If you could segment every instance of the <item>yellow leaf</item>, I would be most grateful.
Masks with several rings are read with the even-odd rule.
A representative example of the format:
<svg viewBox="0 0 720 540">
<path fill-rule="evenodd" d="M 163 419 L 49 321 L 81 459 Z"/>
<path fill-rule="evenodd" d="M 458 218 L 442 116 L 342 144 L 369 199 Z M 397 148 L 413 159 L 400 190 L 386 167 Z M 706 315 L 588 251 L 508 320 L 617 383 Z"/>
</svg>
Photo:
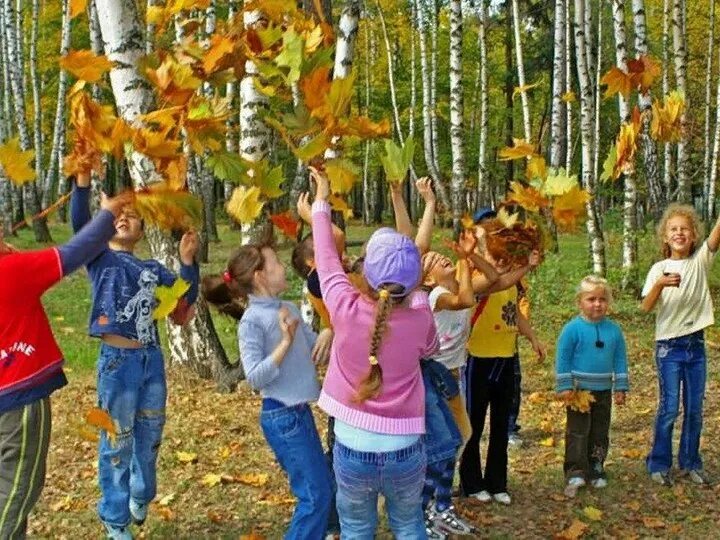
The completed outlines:
<svg viewBox="0 0 720 540">
<path fill-rule="evenodd" d="M 202 478 L 201 483 L 206 486 L 211 488 L 218 485 L 222 482 L 222 476 L 217 474 L 212 473 L 208 473 Z"/>
<path fill-rule="evenodd" d="M 29 165 L 33 160 L 35 156 L 35 150 L 22 151 L 20 147 L 19 136 L 9 140 L 4 144 L 0 146 L 0 164 L 4 170 L 6 176 L 13 184 L 20 185 L 35 180 L 35 169 Z"/>
<path fill-rule="evenodd" d="M 526 177 L 528 180 L 532 180 L 536 178 L 545 179 L 548 173 L 545 159 L 541 156 L 534 155 L 536 156 L 532 156 L 528 162 L 526 169 Z"/>
<path fill-rule="evenodd" d="M 104 55 L 97 55 L 90 50 L 78 50 L 76 51 L 71 51 L 65 56 L 60 59 L 60 66 L 78 78 L 90 82 L 99 82 L 103 75 L 113 67 L 113 63 Z"/>
<path fill-rule="evenodd" d="M 604 74 L 600 82 L 608 86 L 603 97 L 608 98 L 619 92 L 625 97 L 627 98 L 634 86 L 631 75 L 617 67 L 612 67 L 609 71 Z"/>
<path fill-rule="evenodd" d="M 654 139 L 661 142 L 675 142 L 679 141 L 681 134 L 681 126 L 680 121 L 685 109 L 685 102 L 683 94 L 677 90 L 665 97 L 664 103 L 661 105 L 656 99 L 652 106 L 652 111 L 651 134 Z"/>
<path fill-rule="evenodd" d="M 569 408 L 578 412 L 585 413 L 589 412 L 591 408 L 591 404 L 596 401 L 594 396 L 589 391 L 583 390 L 574 390 L 568 396 L 564 398 L 565 403 Z"/>
<path fill-rule="evenodd" d="M 200 79 L 196 77 L 191 67 L 187 65 L 180 64 L 172 56 L 166 56 L 160 65 L 156 69 L 146 68 L 145 73 L 150 81 L 153 83 L 157 90 L 161 99 L 173 105 L 185 105 L 193 96 L 202 83 Z"/>
<path fill-rule="evenodd" d="M 179 153 L 182 141 L 173 137 L 166 131 L 153 131 L 146 129 L 138 129 L 134 134 L 132 141 L 134 148 L 139 152 L 153 158 L 174 158 Z"/>
<path fill-rule="evenodd" d="M 198 226 L 202 215 L 202 203 L 199 198 L 187 191 L 173 189 L 167 184 L 163 182 L 151 186 L 136 193 L 134 204 L 136 210 L 145 221 L 167 231 L 178 230 L 186 230 Z"/>
<path fill-rule="evenodd" d="M 549 438 L 544 439 L 539 442 L 540 445 L 546 447 L 554 447 L 555 445 L 555 441 L 553 436 L 547 437 Z"/>
<path fill-rule="evenodd" d="M 114 443 L 117 433 L 115 424 L 108 411 L 98 408 L 92 408 L 86 415 L 86 423 L 105 431 L 112 444 Z"/>
<path fill-rule="evenodd" d="M 336 211 L 341 212 L 346 220 L 351 218 L 353 214 L 352 209 L 348 205 L 346 200 L 341 197 L 337 195 L 331 195 L 328 199 L 328 203 L 331 205 L 332 209 Z"/>
<path fill-rule="evenodd" d="M 506 147 L 500 150 L 499 155 L 499 160 L 504 161 L 525 158 L 529 157 L 535 154 L 535 148 L 532 143 L 528 142 L 523 139 L 513 139 L 514 143 L 512 147 Z"/>
<path fill-rule="evenodd" d="M 583 536 L 588 529 L 588 525 L 579 519 L 575 519 L 570 526 L 566 529 L 557 534 L 555 537 L 558 540 L 577 540 Z"/>
<path fill-rule="evenodd" d="M 70 19 L 73 19 L 82 13 L 84 13 L 86 9 L 88 0 L 70 0 Z"/>
<path fill-rule="evenodd" d="M 563 94 L 562 93 L 561 99 L 566 103 L 571 103 L 576 101 L 576 94 L 572 91 L 570 91 Z"/>
<path fill-rule="evenodd" d="M 518 213 L 509 214 L 505 207 L 503 207 L 498 211 L 496 219 L 505 227 L 509 229 L 513 227 L 517 222 L 519 217 Z"/>
<path fill-rule="evenodd" d="M 552 204 L 553 212 L 553 217 L 559 228 L 564 231 L 569 231 L 573 229 L 577 223 L 586 213 L 585 205 L 590 199 L 590 195 L 585 191 L 575 185 L 570 191 L 554 199 Z"/>
<path fill-rule="evenodd" d="M 621 173 L 628 174 L 634 172 L 634 161 L 639 133 L 640 125 L 633 122 L 626 122 L 621 125 L 619 133 L 616 140 L 616 160 L 613 178 L 618 178 Z"/>
<path fill-rule="evenodd" d="M 330 182 L 331 193 L 342 194 L 347 193 L 351 190 L 357 179 L 358 171 L 357 167 L 351 162 L 345 159 L 333 159 L 325 162 L 325 171 Z"/>
<path fill-rule="evenodd" d="M 543 185 L 542 192 L 544 195 L 551 196 L 557 196 L 565 194 L 573 188 L 579 186 L 577 176 L 568 174 L 564 168 L 557 169 L 551 168 Z"/>
<path fill-rule="evenodd" d="M 658 528 L 666 528 L 666 524 L 661 518 L 643 516 L 642 519 L 643 525 L 647 528 L 653 529 Z"/>
<path fill-rule="evenodd" d="M 538 87 L 541 83 L 543 81 L 539 81 L 537 82 L 532 84 L 528 84 L 521 86 L 515 87 L 513 92 L 512 99 L 514 100 L 516 96 L 526 92 L 531 89 Z"/>
<path fill-rule="evenodd" d="M 508 201 L 519 205 L 531 212 L 539 212 L 540 208 L 548 207 L 549 200 L 541 194 L 538 190 L 531 186 L 524 187 L 520 182 L 515 181 L 510 184 L 511 190 L 508 194 Z"/>
<path fill-rule="evenodd" d="M 227 213 L 240 223 L 251 224 L 260 214 L 264 205 L 260 200 L 261 191 L 257 186 L 248 187 L 240 186 L 235 188 L 231 197 L 226 206 Z"/>
<path fill-rule="evenodd" d="M 153 319 L 158 320 L 168 317 L 175 309 L 180 299 L 190 288 L 190 283 L 178 277 L 171 287 L 161 286 L 157 286 L 155 290 L 155 297 L 159 301 L 153 312 Z"/>
<path fill-rule="evenodd" d="M 470 230 L 474 229 L 475 225 L 473 218 L 469 214 L 465 213 L 461 219 L 461 224 L 464 230 Z"/>
<path fill-rule="evenodd" d="M 160 506 L 168 506 L 174 501 L 175 497 L 175 493 L 170 493 L 170 494 L 160 497 L 157 504 Z"/>
<path fill-rule="evenodd" d="M 180 463 L 195 463 L 197 460 L 197 454 L 193 452 L 176 451 L 175 455 L 177 459 Z"/>
<path fill-rule="evenodd" d="M 646 453 L 645 451 L 638 449 L 626 449 L 621 451 L 621 455 L 626 458 L 631 459 L 639 459 L 644 457 Z"/>
<path fill-rule="evenodd" d="M 267 483 L 269 475 L 266 473 L 249 473 L 240 475 L 233 477 L 237 482 L 255 487 L 262 487 Z"/>
<path fill-rule="evenodd" d="M 602 519 L 603 513 L 602 511 L 592 506 L 588 506 L 583 509 L 583 514 L 589 519 L 593 521 L 599 521 Z"/>
</svg>

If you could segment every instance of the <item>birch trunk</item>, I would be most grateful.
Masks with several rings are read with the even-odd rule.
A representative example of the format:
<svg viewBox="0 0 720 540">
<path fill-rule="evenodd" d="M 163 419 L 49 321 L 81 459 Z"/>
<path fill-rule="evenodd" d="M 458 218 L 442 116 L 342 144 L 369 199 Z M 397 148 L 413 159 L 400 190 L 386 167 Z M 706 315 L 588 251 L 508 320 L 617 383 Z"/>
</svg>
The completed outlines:
<svg viewBox="0 0 720 540">
<path fill-rule="evenodd" d="M 464 130 L 464 114 L 462 68 L 462 47 L 463 25 L 462 0 L 450 0 L 450 60 L 449 64 L 450 84 L 450 130 L 452 161 L 451 198 L 452 202 L 453 226 L 457 232 L 461 227 L 461 220 L 465 206 L 464 202 L 465 188 L 465 161 L 463 140 Z"/>
<path fill-rule="evenodd" d="M 647 93 L 638 95 L 639 107 L 642 113 L 642 130 L 640 136 L 640 142 L 644 163 L 644 169 L 648 191 L 650 210 L 656 220 L 659 219 L 667 203 L 667 196 L 661 183 L 659 168 L 656 142 L 650 137 L 650 125 L 652 118 L 652 98 L 649 90 Z M 644 0 L 632 0 L 633 19 L 635 34 L 635 53 L 637 57 L 649 54 L 648 50 Z"/>
<path fill-rule="evenodd" d="M 439 51 L 438 46 L 438 7 L 437 0 L 430 0 L 430 28 L 429 26 L 431 41 L 431 70 L 430 74 L 431 80 L 431 104 L 430 108 L 431 116 L 432 144 L 432 153 L 434 166 L 439 172 L 439 141 L 437 111 L 437 86 L 438 64 L 437 60 Z"/>
<path fill-rule="evenodd" d="M 551 118 L 550 151 L 550 167 L 561 168 L 563 129 L 563 104 L 562 96 L 565 89 L 565 77 L 563 61 L 565 53 L 565 0 L 556 0 L 555 3 L 553 73 L 553 96 Z"/>
<path fill-rule="evenodd" d="M 571 2 L 568 0 L 563 0 L 566 8 L 565 15 L 565 90 L 568 95 L 573 91 L 572 84 L 571 43 Z M 566 153 L 565 166 L 568 173 L 571 169 L 573 152 L 573 130 L 572 101 L 566 104 Z"/>
<path fill-rule="evenodd" d="M 417 104 L 416 73 L 416 41 L 415 22 L 416 20 L 415 5 L 414 0 L 411 4 L 411 21 L 410 23 L 413 30 L 410 35 L 410 73 L 411 77 L 410 86 L 410 103 L 408 129 L 409 136 L 414 138 L 415 132 L 415 115 Z"/>
<path fill-rule="evenodd" d="M 22 41 L 15 35 L 16 29 L 15 22 L 18 17 L 12 0 L 3 0 L 3 5 L 5 9 L 5 34 L 7 50 L 7 58 L 10 64 L 10 81 L 14 99 L 15 124 L 18 130 L 21 149 L 25 151 L 32 148 L 33 144 L 30 134 L 26 114 L 22 67 L 19 56 L 18 43 Z M 37 190 L 37 182 L 25 183 L 22 189 L 22 200 L 26 218 L 30 218 L 40 213 L 40 203 Z M 46 219 L 33 219 L 32 225 L 36 242 L 52 242 Z M 43 150 L 35 149 L 36 153 Z"/>
<path fill-rule="evenodd" d="M 96 0 L 99 24 L 103 40 L 103 47 L 109 59 L 115 64 L 110 73 L 110 79 L 118 113 L 129 123 L 134 123 L 139 115 L 149 111 L 153 102 L 152 92 L 139 75 L 136 68 L 139 58 L 144 55 L 144 42 L 142 28 L 134 0 Z M 221 390 L 229 391 L 234 388 L 241 373 L 241 367 L 230 365 L 217 335 L 206 303 L 203 298 L 199 298 L 196 307 L 196 317 L 182 328 L 167 321 L 168 337 L 171 361 L 190 367 L 202 377 L 213 377 Z M 170 237 L 153 228 L 147 234 L 153 257 L 172 269 L 178 269 L 177 247 Z M 128 161 L 131 176 L 136 186 L 155 181 L 159 177 L 147 157 L 134 153 Z"/>
<path fill-rule="evenodd" d="M 376 6 L 380 21 L 386 50 L 388 77 L 392 108 L 396 132 L 401 146 L 405 139 L 400 120 L 400 114 L 397 101 L 396 90 L 394 79 L 393 57 L 390 42 L 383 11 L 380 3 L 376 1 Z"/>
<path fill-rule="evenodd" d="M 708 215 L 708 222 L 713 223 L 717 215 L 715 200 L 719 164 L 718 162 L 720 154 L 720 77 L 718 77 L 716 100 L 716 112 L 714 136 L 710 170 L 710 176 L 708 188 L 708 205 L 707 209 Z M 720 48 L 718 48 L 718 59 L 720 63 Z"/>
<path fill-rule="evenodd" d="M 32 0 L 31 21 L 31 29 L 29 53 L 30 67 L 30 74 L 33 98 L 33 130 L 34 146 L 36 150 L 35 161 L 36 183 L 44 196 L 45 190 L 43 159 L 43 151 L 44 147 L 43 142 L 42 119 L 41 84 L 38 69 L 38 59 L 37 55 L 38 37 L 39 15 L 39 0 Z"/>
<path fill-rule="evenodd" d="M 235 114 L 230 114 L 226 123 L 226 151 L 234 153 L 238 153 L 238 146 L 237 131 L 239 116 Z M 226 84 L 226 96 L 230 102 L 230 110 L 232 111 L 239 107 L 237 87 L 236 81 L 232 80 Z M 232 21 L 237 13 L 237 0 L 228 0 L 228 13 L 227 18 L 228 22 Z M 223 185 L 224 203 L 230 199 L 234 185 L 231 181 L 225 181 Z"/>
<path fill-rule="evenodd" d="M 592 196 L 586 205 L 588 217 L 587 226 L 593 271 L 597 275 L 604 276 L 606 268 L 603 236 L 600 228 L 595 199 L 595 180 L 593 176 L 593 113 L 594 103 L 593 90 L 588 63 L 588 45 L 585 40 L 584 24 L 585 20 L 585 0 L 574 0 L 574 26 L 577 69 L 581 95 L 580 96 L 580 125 L 582 145 L 582 173 L 583 187 Z"/>
<path fill-rule="evenodd" d="M 603 19 L 601 11 L 598 13 L 597 36 L 597 54 L 596 54 L 594 94 L 595 98 L 594 107 L 595 120 L 594 118 L 593 157 L 593 178 L 599 178 L 600 136 L 600 117 L 602 98 L 600 86 L 600 82 L 602 75 L 601 67 L 602 61 L 602 35 L 603 27 L 602 23 Z M 598 200 L 598 207 L 600 207 L 603 201 Z M 599 218 L 603 215 L 600 211 Z M 603 219 L 600 219 L 601 224 Z"/>
<path fill-rule="evenodd" d="M 663 0 L 663 13 L 662 58 L 662 95 L 665 96 L 669 94 L 669 40 L 670 0 Z M 669 142 L 664 144 L 663 186 L 668 196 L 671 192 L 672 152 L 672 143 Z"/>
<path fill-rule="evenodd" d="M 526 85 L 524 67 L 522 47 L 518 4 L 518 0 L 512 0 L 513 25 L 518 79 L 518 83 L 521 90 L 520 92 L 523 118 L 523 124 L 525 140 L 529 142 L 532 140 L 532 136 L 529 104 L 527 94 L 523 87 Z"/>
<path fill-rule="evenodd" d="M 365 114 L 369 115 L 372 94 L 371 89 L 372 80 L 370 67 L 371 55 L 371 40 L 370 23 L 367 18 L 364 25 L 365 31 L 365 59 L 364 63 L 365 85 Z M 370 212 L 371 208 L 370 204 L 371 190 L 369 179 L 370 146 L 370 142 L 366 141 L 364 150 L 363 173 L 363 222 L 366 226 L 370 224 L 371 218 Z"/>
<path fill-rule="evenodd" d="M 2 57 L 2 70 L 3 92 L 2 98 L 3 118 L 4 123 L 3 128 L 4 133 L 3 140 L 7 137 L 9 138 L 12 132 L 12 120 L 13 114 L 11 98 L 11 90 L 7 42 L 5 33 L 6 23 L 6 18 L 3 7 L 0 11 L 0 43 L 1 47 L 0 54 Z"/>
<path fill-rule="evenodd" d="M 706 219 L 710 219 L 711 209 L 709 194 L 710 173 L 711 151 L 711 142 L 710 138 L 711 126 L 712 75 L 713 69 L 714 43 L 715 9 L 715 0 L 710 0 L 709 13 L 710 24 L 708 32 L 708 49 L 706 65 L 705 98 L 704 152 L 703 173 L 703 211 Z"/>
<path fill-rule="evenodd" d="M 477 206 L 490 204 L 491 194 L 491 188 L 489 184 L 489 179 L 486 168 L 486 155 L 488 128 L 488 93 L 486 31 L 486 4 L 485 0 L 479 0 L 479 27 L 478 31 L 479 63 L 480 110 L 479 131 L 478 170 L 478 181 Z"/>
<path fill-rule="evenodd" d="M 672 17 L 673 37 L 673 53 L 677 88 L 685 97 L 685 111 L 690 106 L 687 88 L 687 58 L 686 39 L 683 30 L 684 25 L 683 8 L 684 0 L 673 0 L 673 13 Z M 688 143 L 687 114 L 683 113 L 680 119 L 680 126 L 681 134 L 677 146 L 677 175 L 678 193 L 677 200 L 689 203 L 691 194 L 688 171 L 688 162 L 689 152 Z"/>
</svg>

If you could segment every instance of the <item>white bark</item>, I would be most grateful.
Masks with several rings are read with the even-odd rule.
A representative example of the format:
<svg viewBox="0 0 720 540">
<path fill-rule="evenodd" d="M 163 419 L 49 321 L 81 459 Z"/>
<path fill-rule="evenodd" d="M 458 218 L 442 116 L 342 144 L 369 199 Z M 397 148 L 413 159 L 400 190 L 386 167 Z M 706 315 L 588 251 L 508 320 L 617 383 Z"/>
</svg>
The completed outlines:
<svg viewBox="0 0 720 540">
<path fill-rule="evenodd" d="M 431 116 L 432 148 L 432 156 L 435 169 L 440 170 L 439 163 L 439 140 L 437 110 L 437 87 L 438 65 L 437 59 L 439 51 L 438 44 L 438 27 L 439 23 L 438 16 L 438 7 L 437 0 L 429 0 L 430 19 L 430 24 L 429 28 L 431 41 L 431 63 L 430 80 L 431 84 L 430 88 L 431 92 L 430 96 L 431 102 L 430 108 Z"/>
<path fill-rule="evenodd" d="M 230 114 L 226 123 L 227 130 L 226 133 L 226 151 L 234 153 L 238 152 L 238 142 L 236 130 L 238 123 L 239 116 L 235 114 Z M 235 107 L 239 107 L 237 87 L 236 81 L 232 80 L 226 84 L 226 97 L 230 102 L 230 111 L 235 110 Z M 232 21 L 237 12 L 237 0 L 229 0 L 228 5 L 228 21 Z M 225 203 L 230 199 L 234 187 L 233 183 L 229 181 L 225 181 L 223 186 Z"/>
<path fill-rule="evenodd" d="M 410 34 L 410 72 L 411 78 L 409 119 L 408 126 L 408 135 L 414 137 L 415 131 L 415 116 L 417 104 L 416 73 L 416 30 L 415 26 L 416 22 L 416 12 L 415 2 L 411 1 L 411 19 L 410 23 L 412 30 Z"/>
<path fill-rule="evenodd" d="M 708 188 L 708 204 L 707 208 L 708 220 L 712 223 L 717 216 L 715 200 L 719 164 L 718 162 L 720 154 L 720 77 L 718 77 L 716 97 L 716 113 L 714 135 L 713 145 L 710 169 L 710 176 Z M 718 48 L 719 62 L 720 60 L 720 48 Z"/>
<path fill-rule="evenodd" d="M 492 190 L 489 184 L 489 179 L 486 169 L 486 153 L 488 129 L 488 91 L 486 33 L 486 0 L 479 0 L 479 27 L 478 31 L 479 65 L 480 107 L 478 165 L 478 174 L 477 205 L 489 205 Z"/>
<path fill-rule="evenodd" d="M 687 58 L 686 37 L 684 33 L 683 10 L 684 0 L 673 0 L 673 13 L 672 17 L 673 37 L 673 53 L 677 88 L 685 97 L 685 111 L 689 108 L 689 96 L 687 90 Z M 677 199 L 682 202 L 688 202 L 690 198 L 690 181 L 688 171 L 688 161 L 689 155 L 687 125 L 687 117 L 684 111 L 680 119 L 681 134 L 677 146 L 677 174 L 678 194 Z"/>
<path fill-rule="evenodd" d="M 602 75 L 601 67 L 602 61 L 602 33 L 603 27 L 602 22 L 603 20 L 602 13 L 598 13 L 597 38 L 597 49 L 595 69 L 595 84 L 594 89 L 595 101 L 594 108 L 595 118 L 593 143 L 593 176 L 596 180 L 599 176 L 600 136 L 600 117 L 602 98 L 600 86 L 600 82 Z"/>
<path fill-rule="evenodd" d="M 365 85 L 365 114 L 369 115 L 371 100 L 371 85 L 372 83 L 370 65 L 371 57 L 371 42 L 370 21 L 366 19 L 365 28 L 365 59 L 364 63 Z M 371 219 L 369 202 L 371 195 L 371 188 L 369 180 L 370 140 L 365 142 L 363 169 L 363 224 L 369 225 Z"/>
<path fill-rule="evenodd" d="M 710 133 L 711 129 L 712 80 L 714 49 L 715 5 L 715 0 L 709 0 L 709 14 L 710 24 L 708 32 L 708 50 L 706 63 L 705 98 L 704 152 L 703 173 L 703 198 L 705 217 L 709 219 L 710 209 L 709 189 L 710 177 L 711 147 Z"/>
<path fill-rule="evenodd" d="M 450 89 L 450 130 L 452 162 L 451 198 L 452 202 L 453 224 L 455 230 L 459 230 L 464 208 L 465 182 L 465 162 L 463 137 L 464 133 L 464 114 L 462 68 L 462 43 L 463 25 L 462 0 L 450 0 Z"/>
<path fill-rule="evenodd" d="M 662 47 L 662 95 L 665 96 L 669 93 L 669 41 L 670 0 L 663 0 L 663 24 Z M 666 142 L 664 146 L 663 185 L 667 194 L 671 193 L 672 146 L 670 142 Z"/>
<path fill-rule="evenodd" d="M 338 25 L 334 68 L 333 73 L 333 78 L 339 79 L 348 77 L 351 73 L 353 64 L 355 43 L 357 35 L 360 13 L 360 5 L 358 0 L 347 0 L 342 10 Z"/>
<path fill-rule="evenodd" d="M 561 158 L 563 131 L 563 115 L 564 103 L 562 99 L 565 85 L 564 68 L 563 62 L 565 53 L 565 0 L 556 0 L 555 4 L 553 73 L 553 96 L 551 118 L 550 149 L 550 166 L 558 169 L 561 165 Z"/>
<path fill-rule="evenodd" d="M 565 15 L 565 90 L 568 94 L 573 91 L 572 83 L 571 48 L 571 2 L 568 0 L 563 0 L 566 8 Z M 571 169 L 573 152 L 573 127 L 572 102 L 566 103 L 566 153 L 565 166 L 568 173 Z"/>
<path fill-rule="evenodd" d="M 30 73 L 33 98 L 33 130 L 34 146 L 36 150 L 35 161 L 35 165 L 36 177 L 38 185 L 44 186 L 43 177 L 43 143 L 42 120 L 41 87 L 40 79 L 38 71 L 38 60 L 37 56 L 39 17 L 39 0 L 32 0 L 30 46 L 29 50 L 30 62 Z"/>
<path fill-rule="evenodd" d="M 402 145 L 405 139 L 400 120 L 400 114 L 397 100 L 394 78 L 393 56 L 391 51 L 391 47 L 385 19 L 381 4 L 376 1 L 376 7 L 381 24 L 386 52 L 388 77 L 393 115 L 397 137 Z"/>
<path fill-rule="evenodd" d="M 586 0 L 574 0 L 575 13 L 574 18 L 574 27 L 577 69 L 580 88 L 580 95 L 582 155 L 582 177 L 584 189 L 590 194 L 591 198 L 586 205 L 587 215 L 587 226 L 592 262 L 593 272 L 598 275 L 604 276 L 606 267 L 605 260 L 605 250 L 602 232 L 600 228 L 595 199 L 595 180 L 593 176 L 593 131 L 594 105 L 593 88 L 588 63 L 588 45 L 585 40 L 585 33 L 584 29 Z"/>
<path fill-rule="evenodd" d="M 523 118 L 523 124 L 525 140 L 529 142 L 532 138 L 529 102 L 524 86 L 526 85 L 523 57 L 521 36 L 518 4 L 518 0 L 512 0 L 513 25 L 515 45 L 515 50 L 519 85 L 521 89 L 520 93 Z"/>
</svg>

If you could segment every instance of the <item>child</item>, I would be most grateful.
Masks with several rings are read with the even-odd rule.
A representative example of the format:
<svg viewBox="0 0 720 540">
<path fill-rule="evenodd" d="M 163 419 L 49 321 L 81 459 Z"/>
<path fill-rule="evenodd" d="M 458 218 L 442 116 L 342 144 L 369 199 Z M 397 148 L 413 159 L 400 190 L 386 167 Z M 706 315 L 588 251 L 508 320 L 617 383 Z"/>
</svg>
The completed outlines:
<svg viewBox="0 0 720 540">
<path fill-rule="evenodd" d="M 98 513 L 110 538 L 121 539 L 133 538 L 127 529 L 131 520 L 141 525 L 146 517 L 149 504 L 156 495 L 156 464 L 165 420 L 166 386 L 164 360 L 152 314 L 156 304 L 155 291 L 156 286 L 172 286 L 177 276 L 156 260 L 140 260 L 132 254 L 143 235 L 143 223 L 131 207 L 126 207 L 115 221 L 116 234 L 98 256 L 86 263 L 93 296 L 89 329 L 90 335 L 101 339 L 102 343 L 97 367 L 98 377 L 97 387 L 99 407 L 107 411 L 116 425 L 117 437 L 113 443 L 102 431 L 99 447 L 99 483 L 102 495 L 98 505 Z M 193 259 L 198 247 L 197 234 L 188 231 L 181 239 L 179 248 L 181 263 L 180 276 L 191 284 L 170 318 L 180 325 L 188 320 L 197 295 L 198 269 Z M 89 200 L 90 175 L 79 175 L 71 199 L 72 228 L 77 231 L 90 219 Z"/>
<path fill-rule="evenodd" d="M 289 539 L 322 538 L 326 531 L 332 491 L 330 475 L 309 403 L 318 399 L 319 389 L 314 362 L 321 361 L 333 333 L 325 330 L 318 339 L 307 324 L 300 322 L 299 312 L 293 304 L 282 301 L 278 296 L 287 289 L 285 270 L 273 248 L 271 239 L 266 237 L 258 243 L 243 246 L 232 256 L 222 277 L 212 276 L 203 279 L 203 293 L 210 302 L 217 305 L 242 304 L 247 306 L 238 323 L 238 341 L 243 365 L 248 383 L 262 394 L 261 427 L 268 443 L 289 479 L 291 489 L 298 502 L 285 538 Z"/>
<path fill-rule="evenodd" d="M 517 447 L 522 446 L 522 440 L 519 435 L 521 427 L 517 422 L 520 410 L 522 393 L 522 372 L 518 346 L 516 346 L 516 352 L 513 361 L 513 394 L 510 411 L 508 431 L 509 433 L 509 445 Z M 530 303 L 528 293 L 528 281 L 524 278 L 518 282 L 516 286 L 518 290 L 518 310 L 529 322 L 530 314 Z"/>
<path fill-rule="evenodd" d="M 54 338 L 41 301 L 42 295 L 62 278 L 97 256 L 114 234 L 114 218 L 133 198 L 129 192 L 110 199 L 102 199 L 101 208 L 96 217 L 63 246 L 20 253 L 4 241 L 3 232 L 0 226 L 0 538 L 25 538 L 28 514 L 38 499 L 44 483 L 51 424 L 50 395 L 68 383 L 62 368 L 63 356 Z"/>
<path fill-rule="evenodd" d="M 431 312 L 422 293 L 411 294 L 420 282 L 421 267 L 418 249 L 409 238 L 387 228 L 376 231 L 368 241 L 363 271 L 372 296 L 362 295 L 347 278 L 333 243 L 330 219 L 328 179 L 312 169 L 317 188 L 312 214 L 315 259 L 323 295 L 335 332 L 330 362 L 319 401 L 320 408 L 335 418 L 334 470 L 337 483 L 337 505 L 343 538 L 372 539 L 378 522 L 377 509 L 378 493 L 384 494 L 391 529 L 398 538 L 425 538 L 421 496 L 425 473 L 425 454 L 421 436 L 424 432 L 424 392 L 419 361 L 437 349 L 437 336 Z"/>
<path fill-rule="evenodd" d="M 607 479 L 604 469 L 604 462 L 608 452 L 612 401 L 611 394 L 613 390 L 616 405 L 623 405 L 628 387 L 627 362 L 625 341 L 620 327 L 606 316 L 611 299 L 611 290 L 605 279 L 590 275 L 582 279 L 578 287 L 576 298 L 581 313 L 564 326 L 558 340 L 556 354 L 556 390 L 559 396 L 567 401 L 575 390 L 589 391 L 594 399 L 588 412 L 577 411 L 568 405 L 565 435 L 565 453 L 564 470 L 566 481 L 565 495 L 572 498 L 588 479 L 594 488 L 603 488 L 607 486 Z"/>
<path fill-rule="evenodd" d="M 671 204 L 666 210 L 656 230 L 664 259 L 654 264 L 648 273 L 642 293 L 641 309 L 648 313 L 657 306 L 655 337 L 656 343 L 656 362 L 659 385 L 659 401 L 655 425 L 653 446 L 647 459 L 647 467 L 652 480 L 664 486 L 671 486 L 673 482 L 670 472 L 672 465 L 672 433 L 674 423 L 679 413 L 680 391 L 683 395 L 683 424 L 678 457 L 680 471 L 696 484 L 710 484 L 710 478 L 704 470 L 699 448 L 702 426 L 707 365 L 704 343 L 704 329 L 714 323 L 713 307 L 708 284 L 708 274 L 720 242 L 720 218 L 715 224 L 706 241 L 701 243 L 702 235 L 700 221 L 693 208 L 687 205 Z"/>
</svg>

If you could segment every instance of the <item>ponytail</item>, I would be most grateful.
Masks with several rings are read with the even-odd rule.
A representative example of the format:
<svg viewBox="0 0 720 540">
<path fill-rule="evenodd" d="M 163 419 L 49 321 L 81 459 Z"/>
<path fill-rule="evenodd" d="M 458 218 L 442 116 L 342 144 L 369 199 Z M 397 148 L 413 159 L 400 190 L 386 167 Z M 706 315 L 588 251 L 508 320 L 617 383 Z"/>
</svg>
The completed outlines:
<svg viewBox="0 0 720 540">
<path fill-rule="evenodd" d="M 244 309 L 239 299 L 234 296 L 232 292 L 229 284 L 225 282 L 222 275 L 210 275 L 203 277 L 201 284 L 202 295 L 208 303 L 214 305 L 221 314 L 227 315 L 237 320 L 241 319 L 244 313 Z"/>
</svg>

